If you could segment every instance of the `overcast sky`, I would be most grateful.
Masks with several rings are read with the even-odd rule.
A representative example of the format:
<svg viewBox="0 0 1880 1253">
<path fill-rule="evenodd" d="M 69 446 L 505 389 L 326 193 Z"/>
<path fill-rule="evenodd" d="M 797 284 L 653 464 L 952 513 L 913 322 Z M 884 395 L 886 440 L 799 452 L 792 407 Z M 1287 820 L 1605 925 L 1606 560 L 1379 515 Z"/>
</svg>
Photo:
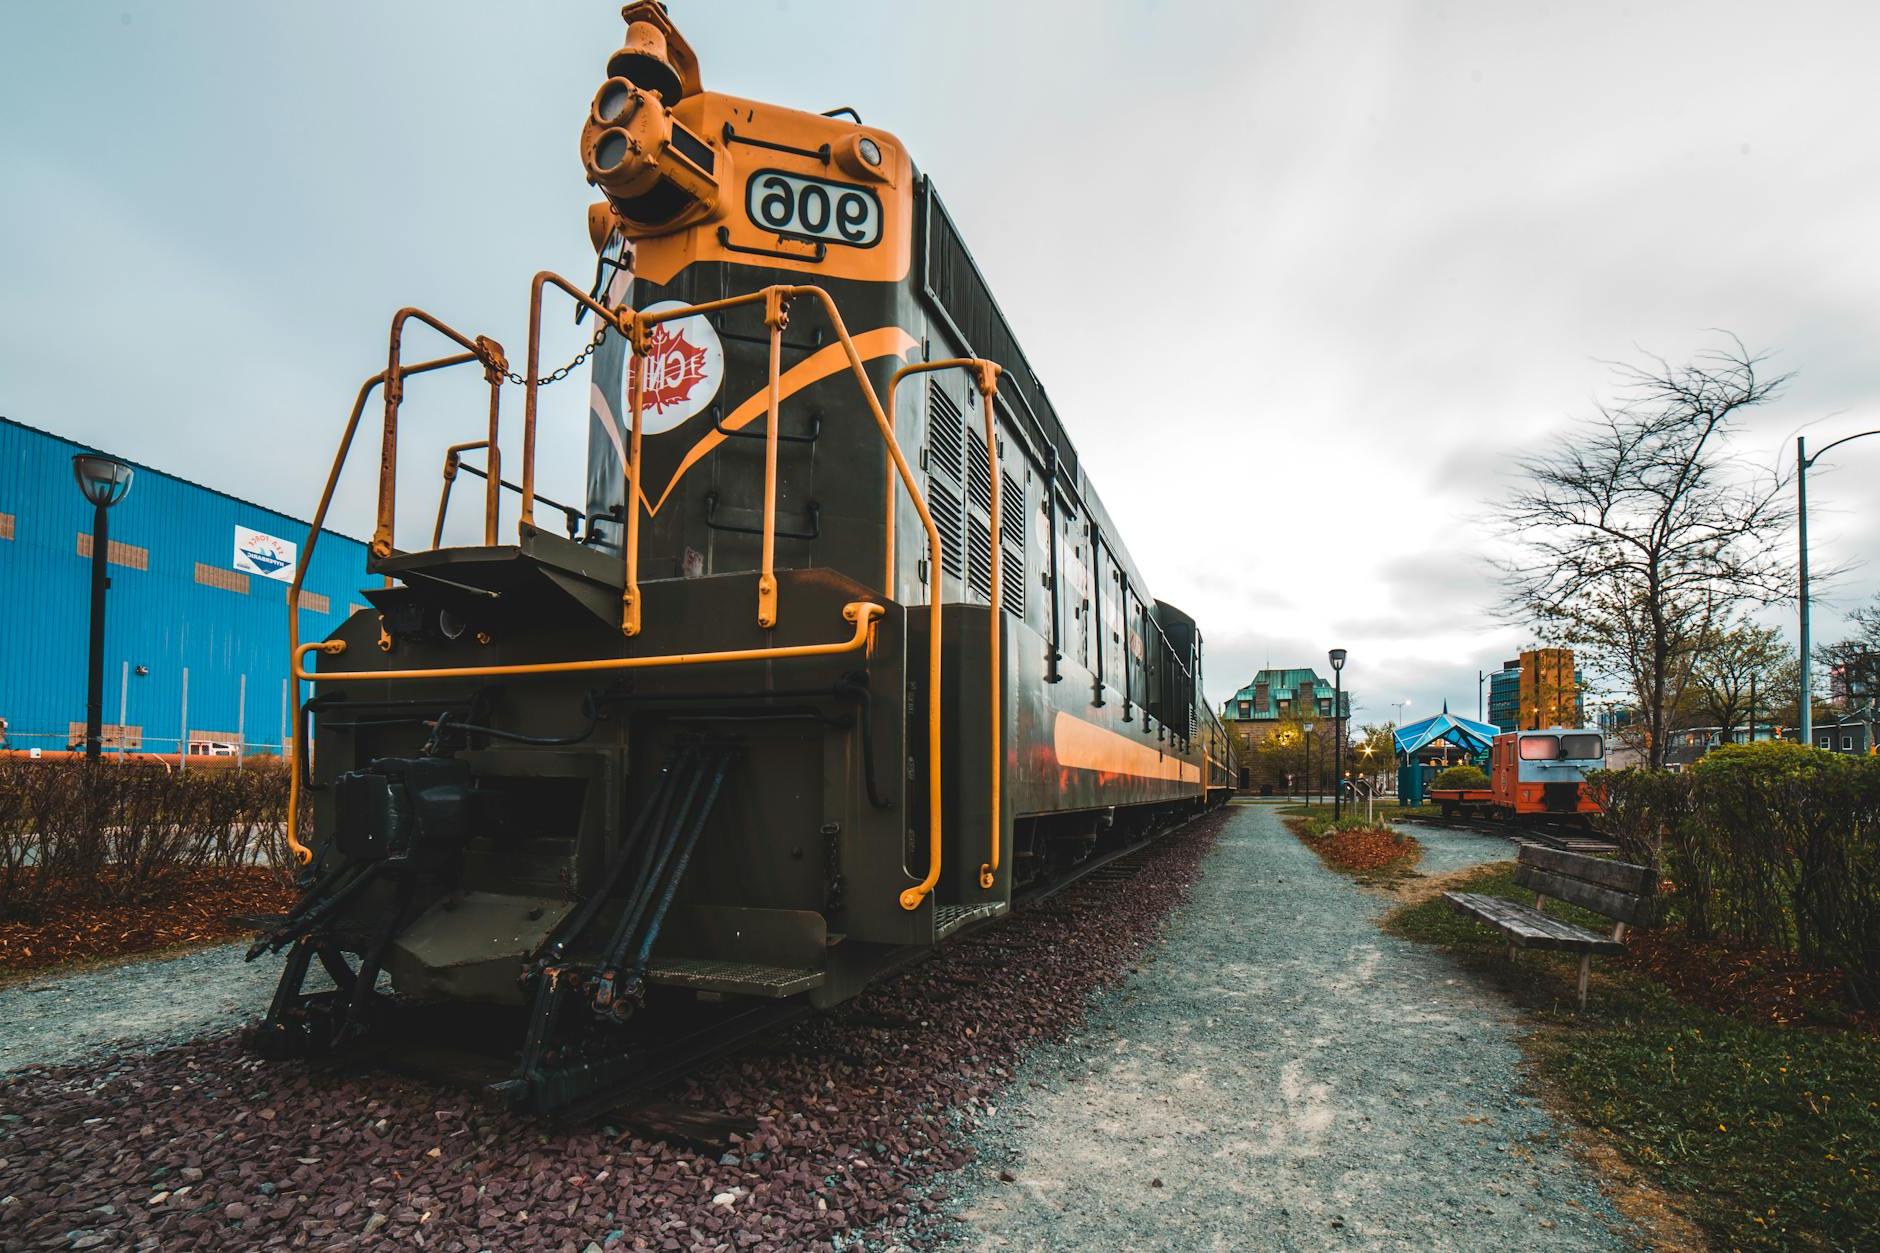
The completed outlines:
<svg viewBox="0 0 1880 1253">
<path fill-rule="evenodd" d="M 1210 642 L 1209 693 L 1218 702 L 1262 664 L 1322 666 L 1326 647 L 1347 646 L 1361 721 L 1475 705 L 1475 679 L 1528 641 L 1494 619 L 1495 582 L 1482 563 L 1484 504 L 1506 489 L 1509 457 L 1556 434 L 1604 392 L 1610 359 L 1686 358 L 1727 328 L 1798 376 L 1784 397 L 1745 426 L 1738 452 L 1765 463 L 1880 421 L 1880 144 L 1873 119 L 1880 8 L 1870 3 L 1048 3 L 674 2 L 709 87 L 817 110 L 848 104 L 902 137 L 945 196 L 1155 594 L 1193 611 Z M 617 3 L 76 3 L 0 0 L 0 412 L 305 517 L 359 379 L 382 366 L 385 322 L 407 302 L 520 348 L 532 272 L 592 273 L 577 143 L 584 109 L 622 32 Z M 1823 595 L 1821 638 L 1879 587 L 1878 440 L 1839 450 L 1810 483 L 1816 560 L 1865 563 Z M 434 499 L 435 450 L 475 422 L 473 392 L 442 384 L 414 392 L 401 493 L 410 522 Z M 586 389 L 564 385 L 544 407 L 544 492 L 579 500 Z M 335 524 L 355 535 L 369 530 L 370 466 L 348 476 Z M 555 316 L 544 359 L 570 356 L 579 332 Z"/>
</svg>

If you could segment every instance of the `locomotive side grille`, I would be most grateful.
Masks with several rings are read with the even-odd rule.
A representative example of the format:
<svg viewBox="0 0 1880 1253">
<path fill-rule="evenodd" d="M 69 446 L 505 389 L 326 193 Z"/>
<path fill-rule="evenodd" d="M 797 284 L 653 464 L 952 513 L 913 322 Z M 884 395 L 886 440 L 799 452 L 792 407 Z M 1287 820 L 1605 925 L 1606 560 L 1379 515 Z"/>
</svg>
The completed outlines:
<svg viewBox="0 0 1880 1253">
<path fill-rule="evenodd" d="M 959 406 L 943 387 L 930 379 L 928 384 L 930 468 L 949 483 L 957 484 L 962 479 L 962 414 Z"/>
<path fill-rule="evenodd" d="M 989 517 L 991 505 L 991 470 L 990 461 L 982 438 L 972 440 L 969 445 L 970 450 L 967 483 L 967 499 L 974 509 Z"/>
<path fill-rule="evenodd" d="M 959 579 L 963 574 L 962 543 L 962 510 L 956 491 L 930 478 L 928 504 L 944 551 L 942 563 L 945 573 Z"/>
<path fill-rule="evenodd" d="M 1005 368 L 1004 379 L 1019 399 L 1017 417 L 1031 427 L 1042 443 L 1056 450 L 1058 464 L 1071 483 L 1079 482 L 1079 461 L 1043 388 L 1038 381 L 961 236 L 935 192 L 931 179 L 922 177 L 920 207 L 924 219 L 918 237 L 922 255 L 920 269 L 923 293 L 969 352 L 996 362 Z"/>
<path fill-rule="evenodd" d="M 970 592 L 974 597 L 990 602 L 991 594 L 991 548 L 989 524 L 974 515 L 968 537 L 969 575 L 968 583 Z"/>
<path fill-rule="evenodd" d="M 1028 518 L 1023 485 L 1009 475 L 1002 475 L 1001 526 L 1003 541 L 1001 590 L 1004 607 L 1022 620 L 1026 611 L 1026 592 L 1028 584 L 1026 576 L 1026 534 Z"/>
</svg>

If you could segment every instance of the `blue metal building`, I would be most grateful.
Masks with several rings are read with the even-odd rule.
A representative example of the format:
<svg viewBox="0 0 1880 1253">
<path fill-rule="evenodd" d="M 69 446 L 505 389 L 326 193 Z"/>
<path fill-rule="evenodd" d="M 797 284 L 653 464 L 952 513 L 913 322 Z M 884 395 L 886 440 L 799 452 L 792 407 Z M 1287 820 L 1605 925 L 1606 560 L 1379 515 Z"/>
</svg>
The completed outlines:
<svg viewBox="0 0 1880 1253">
<path fill-rule="evenodd" d="M 308 523 L 134 462 L 136 473 L 129 495 L 110 511 L 104 714 L 106 745 L 165 754 L 227 744 L 252 754 L 280 752 L 291 732 L 286 598 Z M 66 749 L 82 741 L 85 710 L 92 510 L 74 481 L 71 458 L 88 446 L 0 417 L 0 712 L 8 749 Z M 302 639 L 322 639 L 364 602 L 366 546 L 356 539 L 325 531 L 304 584 L 299 612 Z"/>
</svg>

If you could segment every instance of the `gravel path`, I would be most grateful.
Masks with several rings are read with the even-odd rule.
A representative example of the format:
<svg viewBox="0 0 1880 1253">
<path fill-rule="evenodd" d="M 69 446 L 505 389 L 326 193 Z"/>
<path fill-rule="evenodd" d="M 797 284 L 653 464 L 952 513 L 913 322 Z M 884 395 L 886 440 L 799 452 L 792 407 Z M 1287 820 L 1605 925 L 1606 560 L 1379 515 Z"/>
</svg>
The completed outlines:
<svg viewBox="0 0 1880 1253">
<path fill-rule="evenodd" d="M 1490 862 L 1515 859 L 1517 846 L 1513 841 L 1491 834 L 1412 821 L 1402 821 L 1395 825 L 1414 836 L 1424 851 L 1415 869 L 1427 876 L 1439 876 Z"/>
<path fill-rule="evenodd" d="M 1626 1247 L 1618 1218 L 1583 1165 L 1560 1143 L 1556 1121 L 1521 1089 L 1513 1013 L 1439 953 L 1385 936 L 1374 924 L 1388 903 L 1328 871 L 1284 827 L 1271 807 L 1237 806 L 1189 901 L 1172 916 L 1164 941 L 1131 977 L 1104 994 L 1083 1033 L 1034 1052 L 1018 1072 L 1012 1096 L 976 1135 L 980 1158 L 955 1184 L 963 1224 L 955 1237 L 971 1247 L 1049 1249 L 1408 1247 L 1598 1249 Z M 1433 828 L 1419 831 L 1430 875 L 1509 855 L 1505 840 Z"/>
<path fill-rule="evenodd" d="M 0 1075 L 31 1066 L 62 1065 L 104 1052 L 147 1051 L 255 1020 L 265 1011 L 279 977 L 283 958 L 276 956 L 243 963 L 247 939 L 173 957 L 127 962 L 85 972 L 11 985 L 0 990 Z M 315 969 L 309 984 L 316 987 L 324 976 Z"/>
</svg>

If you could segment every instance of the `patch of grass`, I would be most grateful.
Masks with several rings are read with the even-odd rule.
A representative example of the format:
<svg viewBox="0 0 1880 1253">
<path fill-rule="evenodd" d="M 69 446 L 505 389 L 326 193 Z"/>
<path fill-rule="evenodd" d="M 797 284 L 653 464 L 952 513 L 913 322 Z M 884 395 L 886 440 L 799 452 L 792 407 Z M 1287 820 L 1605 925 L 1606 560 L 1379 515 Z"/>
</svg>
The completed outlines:
<svg viewBox="0 0 1880 1253">
<path fill-rule="evenodd" d="M 1868 1032 L 1809 1030 L 1736 1020 L 1680 1001 L 1651 979 L 1595 961 L 1595 983 L 1586 1012 L 1568 1012 L 1577 958 L 1528 952 L 1509 964 L 1500 933 L 1454 910 L 1439 898 L 1402 908 L 1385 920 L 1388 932 L 1444 947 L 1488 973 L 1535 1013 L 1534 1028 L 1525 1041 L 1542 1083 L 1556 1104 L 1658 1185 L 1690 1199 L 1688 1215 L 1722 1248 L 1880 1248 L 1880 1038 Z M 1485 868 L 1462 888 L 1531 902 L 1532 895 L 1514 886 L 1510 862 Z M 1551 901 L 1549 911 L 1573 912 Z"/>
<path fill-rule="evenodd" d="M 1880 1180 L 1880 1039 L 1861 1033 L 1805 1031 L 1744 1023 L 1679 1003 L 1647 980 L 1624 976 L 1634 992 L 1581 1022 L 1552 1022 L 1534 1033 L 1530 1047 L 1557 1100 L 1569 1113 L 1669 1190 L 1698 1199 L 1690 1214 L 1723 1247 L 1787 1248 L 1795 1245 L 1867 1249 L 1880 1246 Z"/>
</svg>

